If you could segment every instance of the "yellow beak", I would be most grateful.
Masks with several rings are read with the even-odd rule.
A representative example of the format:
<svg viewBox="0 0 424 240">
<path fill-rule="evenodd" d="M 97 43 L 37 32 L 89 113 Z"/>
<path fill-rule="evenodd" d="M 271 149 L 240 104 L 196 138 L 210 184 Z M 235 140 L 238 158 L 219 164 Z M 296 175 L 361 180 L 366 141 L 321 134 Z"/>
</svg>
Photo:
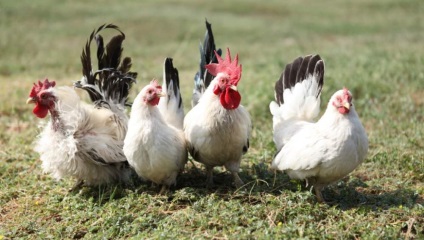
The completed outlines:
<svg viewBox="0 0 424 240">
<path fill-rule="evenodd" d="M 235 91 L 238 91 L 236 86 L 235 85 L 232 85 L 229 87 Z"/>
<path fill-rule="evenodd" d="M 347 109 L 349 110 L 351 106 L 352 105 L 348 102 L 345 102 L 343 106 Z"/>
<path fill-rule="evenodd" d="M 160 93 L 156 95 L 159 97 L 165 97 L 168 95 L 164 92 L 160 92 Z"/>
<path fill-rule="evenodd" d="M 26 104 L 28 104 L 32 103 L 32 104 L 36 103 L 36 102 L 35 98 L 29 98 L 26 100 Z"/>
</svg>

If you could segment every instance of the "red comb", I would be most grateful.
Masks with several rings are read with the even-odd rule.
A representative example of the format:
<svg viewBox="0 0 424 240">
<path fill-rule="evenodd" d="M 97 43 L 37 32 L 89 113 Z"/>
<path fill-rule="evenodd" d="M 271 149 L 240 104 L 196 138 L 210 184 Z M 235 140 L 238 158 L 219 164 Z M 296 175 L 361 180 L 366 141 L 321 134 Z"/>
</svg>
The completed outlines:
<svg viewBox="0 0 424 240">
<path fill-rule="evenodd" d="M 53 81 L 49 82 L 48 79 L 45 79 L 43 82 L 39 81 L 38 80 L 38 84 L 34 83 L 34 85 L 31 91 L 29 96 L 31 97 L 35 97 L 40 91 L 48 89 L 55 86 L 55 81 Z"/>
<path fill-rule="evenodd" d="M 235 58 L 231 62 L 231 56 L 229 48 L 227 48 L 227 53 L 224 61 L 215 50 L 215 52 L 216 58 L 217 56 L 218 63 L 212 63 L 205 65 L 205 68 L 214 76 L 221 72 L 225 73 L 229 75 L 230 81 L 230 83 L 237 86 L 238 83 L 241 77 L 242 67 L 241 65 L 238 65 L 238 53 Z"/>
</svg>

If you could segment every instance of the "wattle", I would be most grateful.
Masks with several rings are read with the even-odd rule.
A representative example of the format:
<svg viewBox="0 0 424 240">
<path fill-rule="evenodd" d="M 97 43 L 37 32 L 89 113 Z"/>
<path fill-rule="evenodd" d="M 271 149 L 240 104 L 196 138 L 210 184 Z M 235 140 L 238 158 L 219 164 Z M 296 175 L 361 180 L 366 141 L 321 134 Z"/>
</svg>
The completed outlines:
<svg viewBox="0 0 424 240">
<path fill-rule="evenodd" d="M 42 118 L 46 117 L 46 116 L 48 113 L 48 108 L 44 106 L 41 106 L 38 104 L 34 107 L 33 112 L 38 118 Z"/>
<path fill-rule="evenodd" d="M 350 110 L 342 106 L 343 107 L 339 107 L 338 109 L 339 113 L 344 114 L 350 113 L 349 112 Z"/>
<path fill-rule="evenodd" d="M 225 109 L 234 109 L 238 107 L 241 101 L 241 96 L 238 91 L 236 91 L 230 88 L 226 88 L 221 94 L 220 97 L 220 101 L 222 105 Z"/>
<path fill-rule="evenodd" d="M 155 97 L 148 102 L 153 106 L 155 106 L 159 104 L 160 98 L 159 97 Z"/>
</svg>

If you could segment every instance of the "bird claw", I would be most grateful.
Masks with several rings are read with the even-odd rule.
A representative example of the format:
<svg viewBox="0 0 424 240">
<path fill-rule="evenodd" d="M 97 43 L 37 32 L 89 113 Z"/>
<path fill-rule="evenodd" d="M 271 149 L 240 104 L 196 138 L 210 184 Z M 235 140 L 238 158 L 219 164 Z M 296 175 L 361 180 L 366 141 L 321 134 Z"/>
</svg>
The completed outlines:
<svg viewBox="0 0 424 240">
<path fill-rule="evenodd" d="M 326 202 L 323 196 L 320 188 L 314 186 L 315 194 L 317 198 L 317 201 L 320 203 L 326 203 Z"/>
<path fill-rule="evenodd" d="M 206 187 L 209 189 L 213 188 L 214 186 L 213 176 L 208 177 L 210 176 L 208 176 L 206 182 Z"/>
<path fill-rule="evenodd" d="M 206 185 L 208 189 L 209 187 L 209 189 L 213 187 L 214 186 L 213 175 L 213 168 L 208 168 L 205 170 L 207 170 L 207 174 Z"/>
<path fill-rule="evenodd" d="M 67 191 L 69 192 L 73 192 L 78 189 L 82 187 L 84 185 L 84 181 L 82 180 L 77 180 L 75 184 Z"/>
<path fill-rule="evenodd" d="M 159 195 L 164 195 L 169 191 L 169 187 L 168 186 L 164 184 L 159 192 Z"/>
<path fill-rule="evenodd" d="M 236 188 L 240 188 L 244 186 L 244 183 L 240 178 L 237 172 L 234 172 L 232 173 L 234 178 L 234 183 L 236 187 Z"/>
</svg>

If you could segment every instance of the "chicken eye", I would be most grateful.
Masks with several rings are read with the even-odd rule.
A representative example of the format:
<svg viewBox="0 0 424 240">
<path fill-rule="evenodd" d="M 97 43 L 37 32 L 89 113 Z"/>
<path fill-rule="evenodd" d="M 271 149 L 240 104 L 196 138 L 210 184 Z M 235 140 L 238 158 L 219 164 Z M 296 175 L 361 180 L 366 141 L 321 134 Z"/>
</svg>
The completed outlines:
<svg viewBox="0 0 424 240">
<path fill-rule="evenodd" d="M 152 90 L 149 90 L 148 93 L 151 94 L 152 94 Z"/>
<path fill-rule="evenodd" d="M 47 99 L 49 97 L 45 94 L 42 94 L 40 97 L 43 99 Z"/>
</svg>

